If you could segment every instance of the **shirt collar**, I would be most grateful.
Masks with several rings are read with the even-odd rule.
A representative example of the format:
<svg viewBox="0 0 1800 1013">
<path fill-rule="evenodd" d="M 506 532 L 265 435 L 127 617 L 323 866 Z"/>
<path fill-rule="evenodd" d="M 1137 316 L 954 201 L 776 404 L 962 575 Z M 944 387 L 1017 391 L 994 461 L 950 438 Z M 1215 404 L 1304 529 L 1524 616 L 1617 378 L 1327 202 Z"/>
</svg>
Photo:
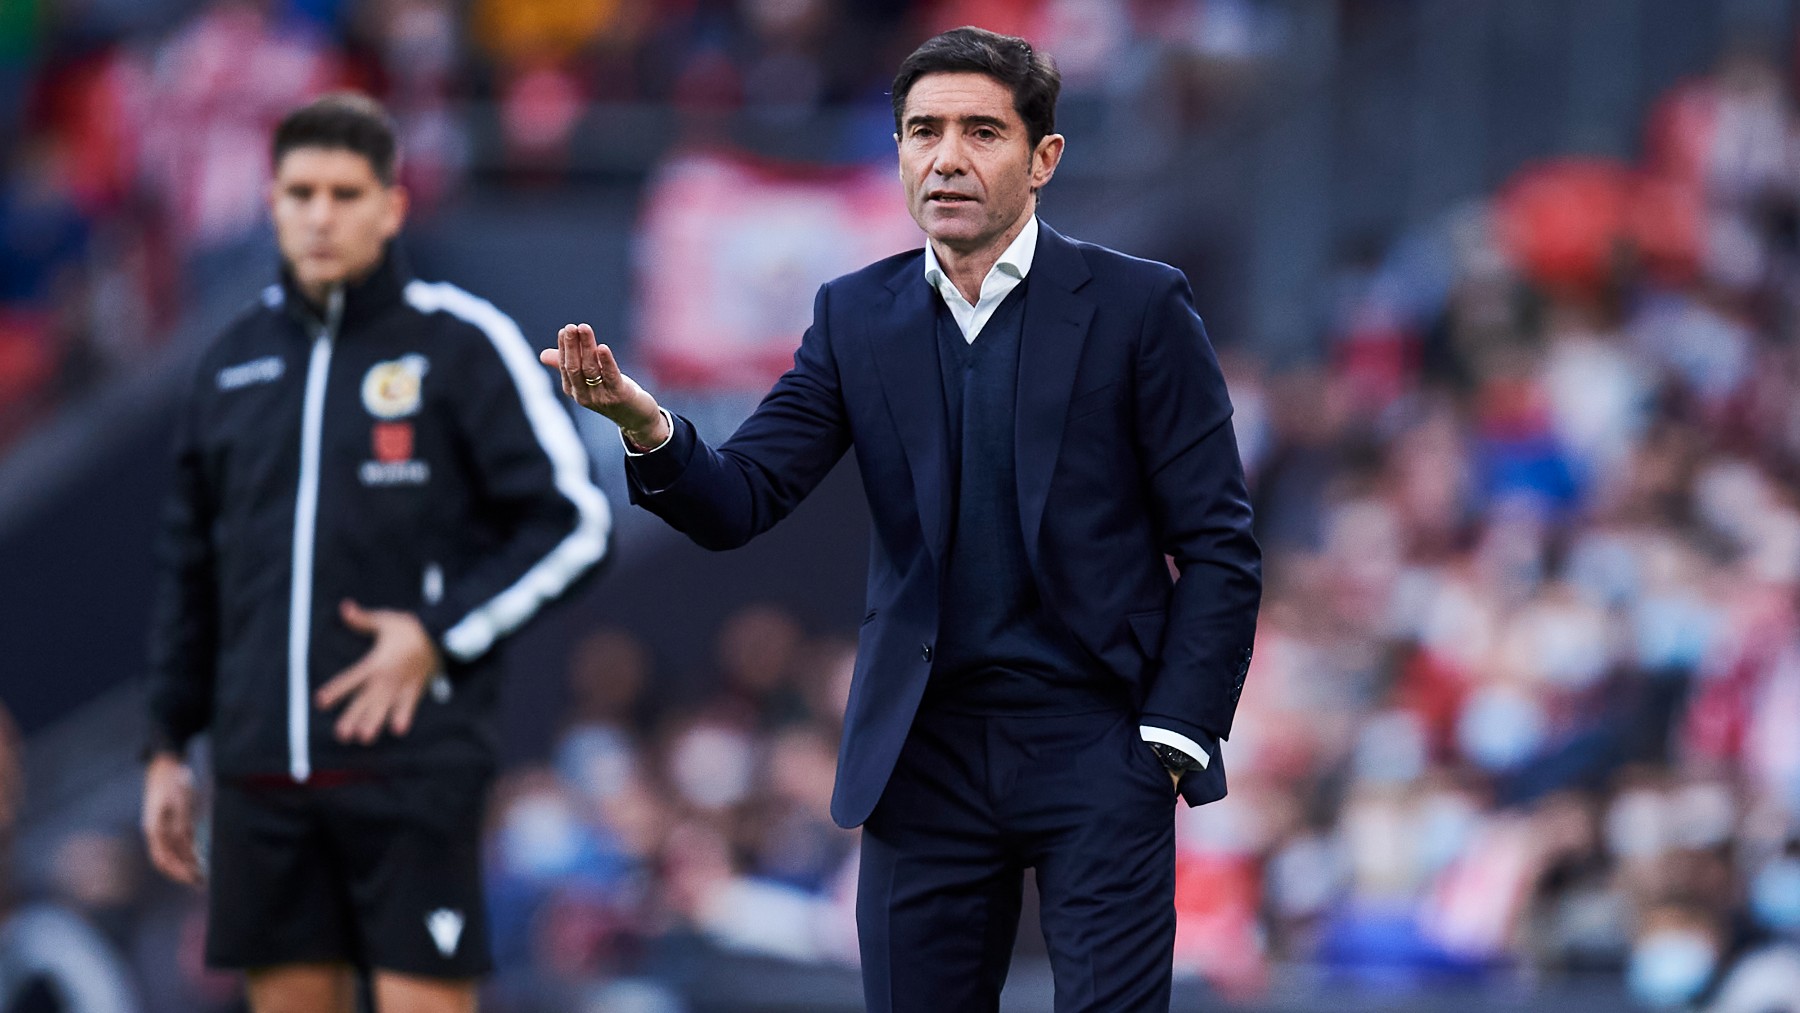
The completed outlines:
<svg viewBox="0 0 1800 1013">
<path fill-rule="evenodd" d="M 1002 253 L 991 270 L 1002 270 L 1021 280 L 1028 276 L 1034 259 L 1039 229 L 1038 218 L 1033 214 L 1019 234 Z M 925 245 L 924 275 L 927 281 L 935 288 L 941 289 L 948 281 L 947 276 L 941 267 L 929 239 Z"/>
</svg>

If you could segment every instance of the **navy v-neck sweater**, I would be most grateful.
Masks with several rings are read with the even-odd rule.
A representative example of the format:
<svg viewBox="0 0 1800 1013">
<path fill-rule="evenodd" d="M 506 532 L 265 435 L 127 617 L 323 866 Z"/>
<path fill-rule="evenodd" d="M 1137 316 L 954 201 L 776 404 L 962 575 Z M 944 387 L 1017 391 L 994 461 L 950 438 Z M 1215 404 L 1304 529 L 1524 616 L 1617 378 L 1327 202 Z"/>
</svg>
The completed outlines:
<svg viewBox="0 0 1800 1013">
<path fill-rule="evenodd" d="M 1124 684 L 1110 677 L 1041 601 L 1029 564 L 1020 517 L 1015 460 L 1015 412 L 1019 356 L 1024 334 L 1027 279 L 1008 294 L 973 343 L 967 342 L 947 306 L 935 299 L 937 341 L 954 467 L 954 519 L 940 596 L 939 632 L 925 704 L 941 709 L 973 713 L 1066 714 L 1128 707 Z"/>
</svg>

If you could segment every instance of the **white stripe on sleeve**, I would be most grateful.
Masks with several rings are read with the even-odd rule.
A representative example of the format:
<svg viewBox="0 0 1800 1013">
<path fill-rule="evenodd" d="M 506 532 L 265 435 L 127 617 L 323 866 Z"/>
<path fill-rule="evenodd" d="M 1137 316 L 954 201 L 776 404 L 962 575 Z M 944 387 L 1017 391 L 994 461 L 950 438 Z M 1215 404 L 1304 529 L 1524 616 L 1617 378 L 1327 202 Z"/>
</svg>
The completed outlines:
<svg viewBox="0 0 1800 1013">
<path fill-rule="evenodd" d="M 575 506 L 579 517 L 575 529 L 516 582 L 491 599 L 474 608 L 445 633 L 444 648 L 454 657 L 465 662 L 484 654 L 496 641 L 519 627 L 604 555 L 612 521 L 608 499 L 589 477 L 587 454 L 570 418 L 558 404 L 548 379 L 515 322 L 487 301 L 447 283 L 412 281 L 406 286 L 406 301 L 421 312 L 444 311 L 478 327 L 492 343 L 515 385 L 534 435 L 550 460 L 556 489 Z"/>
</svg>

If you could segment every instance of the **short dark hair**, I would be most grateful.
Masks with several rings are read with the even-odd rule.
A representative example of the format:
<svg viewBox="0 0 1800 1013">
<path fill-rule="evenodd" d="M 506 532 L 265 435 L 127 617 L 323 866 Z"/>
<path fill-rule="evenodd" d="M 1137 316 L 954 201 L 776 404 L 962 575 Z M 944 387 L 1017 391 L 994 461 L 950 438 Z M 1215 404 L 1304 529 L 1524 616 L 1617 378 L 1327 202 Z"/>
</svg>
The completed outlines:
<svg viewBox="0 0 1800 1013">
<path fill-rule="evenodd" d="M 1013 91 L 1014 108 L 1025 124 L 1033 149 L 1043 137 L 1055 132 L 1055 109 L 1061 86 L 1060 74 L 1051 58 L 1034 50 L 1027 40 L 969 26 L 949 30 L 928 40 L 903 61 L 894 80 L 891 93 L 896 132 L 901 132 L 905 105 L 912 86 L 923 76 L 934 73 L 974 72 L 990 76 Z"/>
<path fill-rule="evenodd" d="M 368 96 L 353 92 L 339 92 L 325 95 L 288 113 L 275 130 L 272 147 L 272 164 L 278 168 L 285 154 L 300 148 L 321 148 L 346 150 L 365 157 L 376 176 L 385 187 L 395 182 L 399 154 L 394 122 L 384 107 Z"/>
</svg>

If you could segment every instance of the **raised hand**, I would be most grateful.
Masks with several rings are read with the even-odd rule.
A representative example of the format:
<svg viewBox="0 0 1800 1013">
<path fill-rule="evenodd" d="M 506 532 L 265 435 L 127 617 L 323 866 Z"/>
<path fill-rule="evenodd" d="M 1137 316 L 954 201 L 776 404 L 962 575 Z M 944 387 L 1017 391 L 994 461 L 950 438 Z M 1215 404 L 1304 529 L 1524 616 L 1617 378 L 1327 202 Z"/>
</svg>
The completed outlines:
<svg viewBox="0 0 1800 1013">
<path fill-rule="evenodd" d="M 540 352 L 541 363 L 559 370 L 563 391 L 581 405 L 604 416 L 618 425 L 630 442 L 641 447 L 659 446 L 668 436 L 667 424 L 654 397 L 621 370 L 609 346 L 598 343 L 591 327 L 586 324 L 572 324 L 562 327 L 558 335 L 558 348 Z"/>
</svg>

